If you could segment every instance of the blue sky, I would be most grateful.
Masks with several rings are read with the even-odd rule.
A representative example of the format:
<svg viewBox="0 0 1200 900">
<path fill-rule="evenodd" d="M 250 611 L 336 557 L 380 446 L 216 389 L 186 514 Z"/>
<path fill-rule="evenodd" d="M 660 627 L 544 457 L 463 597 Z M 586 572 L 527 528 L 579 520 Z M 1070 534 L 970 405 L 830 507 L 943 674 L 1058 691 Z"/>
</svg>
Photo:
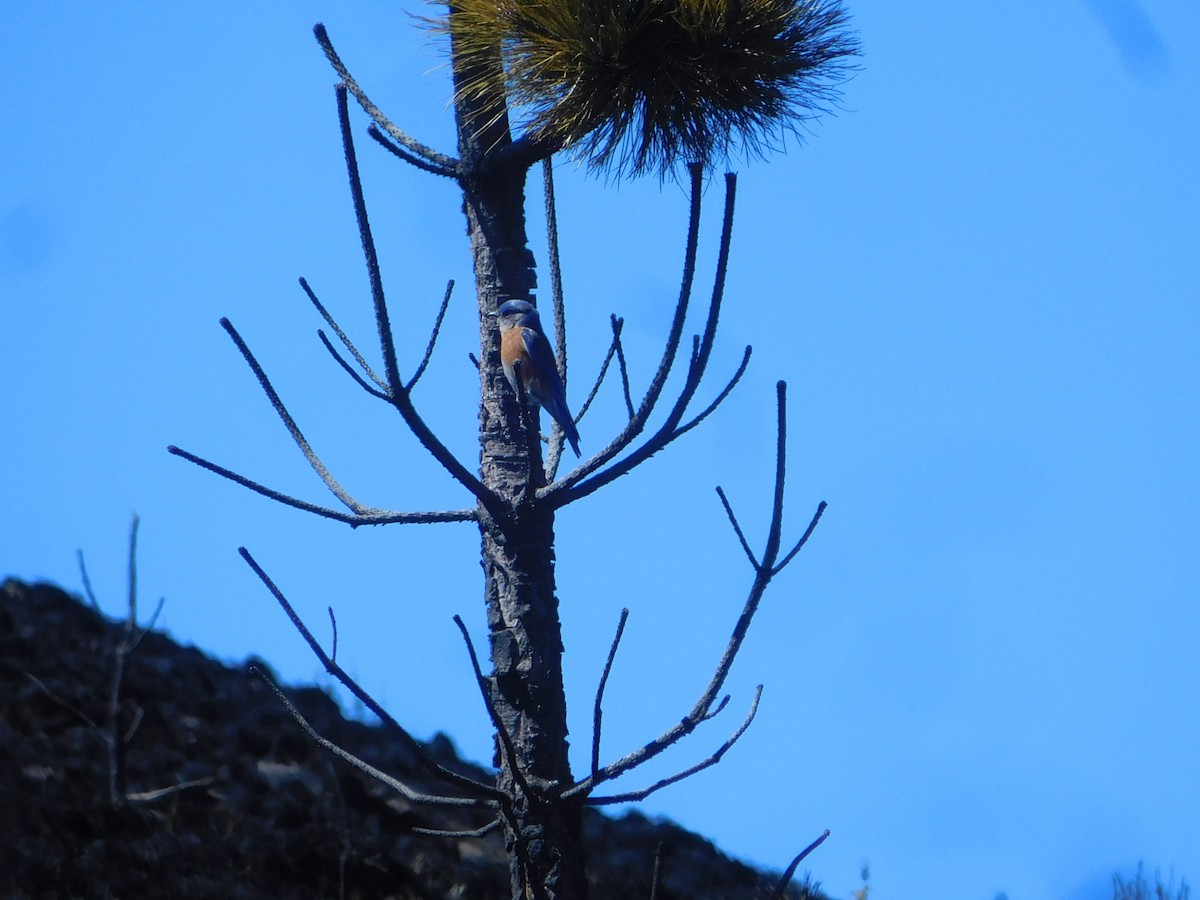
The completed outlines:
<svg viewBox="0 0 1200 900">
<path fill-rule="evenodd" d="M 1140 860 L 1200 879 L 1200 677 L 1199 268 L 1197 212 L 1200 207 L 1200 9 L 1181 0 L 899 4 L 862 0 L 848 4 L 867 52 L 839 112 L 767 162 L 742 165 L 733 258 L 712 389 L 752 343 L 752 368 L 726 409 L 669 453 L 560 515 L 558 559 L 575 758 L 586 760 L 592 694 L 622 605 L 632 614 L 607 694 L 604 756 L 619 756 L 666 728 L 694 702 L 723 646 L 752 577 L 712 489 L 721 483 L 757 543 L 769 513 L 775 380 L 789 381 L 791 436 L 787 531 L 798 536 L 819 499 L 831 505 L 812 543 L 772 588 L 730 681 L 731 709 L 628 789 L 701 759 L 733 730 L 759 682 L 766 686 L 757 722 L 721 766 L 653 797 L 644 807 L 712 837 L 728 852 L 779 868 L 825 827 L 834 833 L 809 863 L 831 893 L 848 898 L 866 861 L 875 896 L 1093 900 L 1104 896 L 1107 873 Z M 317 664 L 234 550 L 246 544 L 315 627 L 336 607 L 342 662 L 420 736 L 446 730 L 470 758 L 489 759 L 490 734 L 451 615 L 462 613 L 480 642 L 485 630 L 475 530 L 463 525 L 354 531 L 271 504 L 165 453 L 172 442 L 284 490 L 326 500 L 216 320 L 227 314 L 254 349 L 320 454 L 360 500 L 402 510 L 468 505 L 401 427 L 332 365 L 314 336 L 319 323 L 295 282 L 302 274 L 364 347 L 372 325 L 334 121 L 333 77 L 310 34 L 321 20 L 360 81 L 393 118 L 435 147 L 453 150 L 448 83 L 439 44 L 393 4 L 52 5 L 9 1 L 0 8 L 0 295 L 7 335 L 0 389 L 0 573 L 80 586 L 73 553 L 81 547 L 106 608 L 121 610 L 129 516 L 142 515 L 140 570 L 146 608 L 164 594 L 163 627 L 229 661 L 258 653 L 292 681 L 320 678 Z M 634 383 L 644 387 L 669 318 L 681 255 L 687 198 L 675 184 L 601 184 L 564 160 L 557 168 L 575 406 L 604 353 L 609 312 L 623 315 Z M 362 139 L 360 152 L 391 302 L 417 325 L 400 358 L 412 370 L 448 277 L 460 286 L 417 400 L 432 425 L 466 460 L 475 456 L 476 401 L 470 262 L 454 186 L 406 170 Z M 580 426 L 585 453 L 607 443 L 622 406 L 612 389 Z M 718 180 L 706 191 L 702 286 L 710 275 L 722 199 Z M 539 187 L 530 184 L 533 249 L 544 262 Z"/>
</svg>

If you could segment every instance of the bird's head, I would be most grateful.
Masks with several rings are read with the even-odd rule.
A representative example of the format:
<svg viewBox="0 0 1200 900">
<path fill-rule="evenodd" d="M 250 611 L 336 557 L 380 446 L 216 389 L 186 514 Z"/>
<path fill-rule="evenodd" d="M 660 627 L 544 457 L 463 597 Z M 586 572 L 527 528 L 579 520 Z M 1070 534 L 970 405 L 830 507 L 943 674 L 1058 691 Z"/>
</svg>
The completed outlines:
<svg viewBox="0 0 1200 900">
<path fill-rule="evenodd" d="M 509 300 L 502 304 L 496 313 L 501 330 L 505 330 L 519 326 L 533 328 L 541 332 L 540 318 L 536 308 L 530 303 L 524 300 Z"/>
</svg>

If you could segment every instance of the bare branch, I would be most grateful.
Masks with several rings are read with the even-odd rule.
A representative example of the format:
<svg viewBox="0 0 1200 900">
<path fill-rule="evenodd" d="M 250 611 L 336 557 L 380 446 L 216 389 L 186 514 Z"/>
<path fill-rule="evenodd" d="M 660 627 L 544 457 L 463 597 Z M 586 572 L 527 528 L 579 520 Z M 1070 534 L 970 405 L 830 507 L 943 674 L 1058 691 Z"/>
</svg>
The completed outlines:
<svg viewBox="0 0 1200 900">
<path fill-rule="evenodd" d="M 198 787 L 206 787 L 216 782 L 216 777 L 211 776 L 195 779 L 153 790 L 138 792 L 131 792 L 127 794 L 125 799 L 133 803 L 148 803 L 185 790 Z"/>
<path fill-rule="evenodd" d="M 752 348 L 747 346 L 738 369 L 724 388 L 708 407 L 690 421 L 676 429 L 671 439 L 676 439 L 697 426 L 719 407 L 743 376 L 748 366 L 752 352 Z"/>
<path fill-rule="evenodd" d="M 728 750 L 736 743 L 749 727 L 756 714 L 763 687 L 758 685 L 748 714 L 736 731 L 715 751 L 702 761 L 684 770 L 637 791 L 602 797 L 589 797 L 585 802 L 589 805 L 610 805 L 627 802 L 640 802 L 651 794 L 693 775 L 718 763 Z"/>
<path fill-rule="evenodd" d="M 360 240 L 365 260 L 376 319 L 377 334 L 380 340 L 385 369 L 384 377 L 390 394 L 394 395 L 401 390 L 403 383 L 399 375 L 393 334 L 384 293 L 378 257 L 370 227 L 356 154 L 350 126 L 346 84 L 336 87 L 337 110 L 353 204 L 360 235 Z"/>
<path fill-rule="evenodd" d="M 331 643 L 330 660 L 336 663 L 338 644 L 338 632 L 336 618 L 332 606 L 327 606 L 327 612 L 330 620 L 331 630 Z"/>
<path fill-rule="evenodd" d="M 384 391 L 372 386 L 356 371 L 350 365 L 333 346 L 323 331 L 319 329 L 318 336 L 324 346 L 339 365 L 369 394 L 390 403 L 390 399 Z"/>
<path fill-rule="evenodd" d="M 826 501 L 821 501 L 818 506 L 808 526 L 800 539 L 788 554 L 772 570 L 772 575 L 777 574 L 783 570 L 803 547 L 811 536 L 827 507 Z"/>
<path fill-rule="evenodd" d="M 624 320 L 614 315 L 610 315 L 610 322 L 613 332 L 613 339 L 599 369 L 598 374 L 588 395 L 575 418 L 576 423 L 581 421 L 596 397 L 605 379 L 609 367 L 614 356 L 620 355 L 620 360 L 624 359 L 623 354 L 620 350 L 620 336 Z M 625 395 L 630 418 L 634 415 L 632 404 L 629 398 L 629 393 L 627 377 L 622 362 L 622 374 L 624 381 Z"/>
<path fill-rule="evenodd" d="M 551 294 L 555 334 L 556 363 L 565 387 L 567 371 L 566 333 L 564 299 L 561 271 L 555 193 L 551 158 L 545 158 L 542 164 L 548 251 L 548 263 L 551 286 Z"/>
<path fill-rule="evenodd" d="M 830 829 L 825 829 L 822 834 L 795 857 L 784 872 L 768 900 L 783 900 L 787 886 L 791 881 L 799 864 L 829 837 Z"/>
<path fill-rule="evenodd" d="M 716 491 L 724 507 L 726 513 L 746 555 L 747 555 L 753 568 L 757 570 L 761 567 L 748 544 L 747 540 L 739 524 L 722 487 L 717 486 Z"/>
<path fill-rule="evenodd" d="M 542 162 L 544 197 L 544 209 L 547 233 L 547 249 L 555 339 L 555 363 L 565 391 L 567 384 L 567 335 L 556 205 L 552 160 L 547 156 Z M 551 427 L 549 454 L 545 466 L 547 483 L 555 478 L 562 456 L 566 433 L 561 428 Z"/>
<path fill-rule="evenodd" d="M 97 723 L 81 709 L 65 698 L 56 693 L 40 679 L 31 672 L 22 671 L 26 678 L 30 681 L 50 699 L 70 712 L 91 728 L 99 730 Z"/>
<path fill-rule="evenodd" d="M 415 754 L 425 768 L 440 779 L 463 789 L 477 796 L 489 797 L 499 801 L 505 796 L 496 788 L 450 770 L 437 763 L 417 740 L 405 729 L 325 652 L 284 595 L 244 547 L 239 547 L 238 552 L 268 589 L 325 669 L 332 675 L 398 736 L 405 747 Z"/>
<path fill-rule="evenodd" d="M 621 339 L 621 331 L 623 327 L 623 320 L 612 315 L 614 335 L 613 345 L 618 361 L 623 393 L 627 411 L 631 420 L 635 415 L 632 401 L 627 364 Z"/>
<path fill-rule="evenodd" d="M 257 664 L 252 664 L 248 669 L 264 681 L 304 731 L 315 743 L 344 760 L 355 768 L 387 786 L 413 804 L 453 807 L 484 808 L 495 809 L 498 805 L 497 801 L 473 797 L 452 797 L 427 794 L 415 790 L 399 780 L 385 773 L 319 734 L 292 703 L 270 676 L 267 671 Z"/>
<path fill-rule="evenodd" d="M 387 383 L 376 374 L 365 359 L 317 297 L 304 277 L 300 277 L 299 283 L 314 306 L 366 374 L 381 392 L 387 392 Z"/>
<path fill-rule="evenodd" d="M 423 357 L 414 374 L 405 387 L 406 391 L 411 391 L 424 372 L 429 362 L 444 319 L 455 283 L 451 278 L 447 284 L 446 290 L 432 329 L 430 339 Z"/>
<path fill-rule="evenodd" d="M 368 135 L 385 149 L 401 160 L 417 168 L 435 175 L 452 178 L 457 178 L 460 173 L 429 163 L 423 158 L 391 142 L 379 129 L 377 125 L 372 124 L 367 131 Z"/>
<path fill-rule="evenodd" d="M 382 129 L 414 155 L 424 160 L 441 174 L 451 177 L 458 177 L 460 165 L 458 160 L 435 151 L 408 135 L 392 123 L 369 99 L 345 66 L 336 52 L 323 24 L 318 24 L 314 29 L 315 36 L 331 65 L 362 108 L 378 125 Z"/>
<path fill-rule="evenodd" d="M 575 498 L 576 485 L 611 460 L 632 443 L 643 430 L 661 395 L 674 362 L 682 334 L 695 273 L 700 218 L 702 171 L 697 165 L 691 168 L 691 194 L 688 229 L 680 291 L 671 327 L 665 344 L 663 356 L 638 410 L 622 431 L 607 447 L 575 469 L 562 479 L 539 491 L 539 497 L 547 500 L 554 499 L 554 505 L 562 505 Z M 560 494 L 568 494 L 566 498 L 559 498 Z"/>
<path fill-rule="evenodd" d="M 483 837 L 499 828 L 501 824 L 501 818 L 496 818 L 486 825 L 474 830 L 445 830 L 420 827 L 414 827 L 410 829 L 412 833 L 428 836 L 454 838 L 478 838 Z"/>
<path fill-rule="evenodd" d="M 282 504 L 357 527 L 365 525 L 404 524 L 420 524 L 475 521 L 478 514 L 476 509 L 423 512 L 405 512 L 389 511 L 361 505 L 359 512 L 351 513 L 317 505 L 276 491 L 174 445 L 169 445 L 167 449 L 169 453 L 180 457 L 266 497 Z"/>
<path fill-rule="evenodd" d="M 399 374 L 394 341 L 382 281 L 376 249 L 368 217 L 349 121 L 346 85 L 339 85 L 336 90 L 338 114 L 353 203 L 366 265 L 376 317 L 376 324 L 385 364 L 385 379 L 390 400 L 414 435 L 432 456 L 496 518 L 503 516 L 503 505 L 497 496 L 466 468 L 434 434 L 417 412 Z M 318 40 L 324 31 L 319 29 Z"/>
<path fill-rule="evenodd" d="M 746 602 L 709 683 L 693 707 L 677 724 L 640 748 L 594 773 L 568 790 L 564 795 L 588 794 L 599 784 L 613 779 L 648 761 L 692 732 L 698 724 L 720 711 L 720 705 L 714 710 L 713 705 L 727 678 L 767 587 L 783 566 L 775 564 L 779 549 L 782 524 L 783 490 L 786 468 L 786 385 L 781 381 L 777 386 L 778 414 L 777 463 L 772 517 L 766 546 L 761 563 L 755 565 L 755 575 Z M 823 502 L 797 546 L 788 556 L 785 565 L 807 541 L 826 506 Z M 753 563 L 754 558 L 723 494 L 719 492 L 745 550 Z"/>
<path fill-rule="evenodd" d="M 82 582 L 86 595 L 93 610 L 99 613 L 101 610 L 93 590 L 86 567 L 83 553 L 81 549 L 77 549 L 76 554 L 77 560 L 80 570 Z"/>
<path fill-rule="evenodd" d="M 677 352 L 694 269 L 695 240 L 699 216 L 698 208 L 699 172 L 693 168 L 693 216 L 689 233 L 689 256 L 685 264 L 684 283 L 666 353 L 645 400 L 634 418 L 609 446 L 559 481 L 539 491 L 539 498 L 548 501 L 556 508 L 586 496 L 627 473 L 664 448 L 683 433 L 678 427 L 702 380 L 714 342 L 728 264 L 737 178 L 731 174 L 726 175 L 726 201 L 717 266 L 704 334 L 694 348 L 685 382 L 666 420 L 653 435 L 632 453 L 604 469 L 599 468 L 630 445 L 645 427 L 646 421 L 658 399 Z"/>
<path fill-rule="evenodd" d="M 347 508 L 356 513 L 360 513 L 366 508 L 349 495 L 334 478 L 316 454 L 283 403 L 264 370 L 228 318 L 222 317 L 220 323 L 230 336 L 250 367 L 277 414 L 309 464 L 329 489 Z"/>
<path fill-rule="evenodd" d="M 615 635 L 600 679 L 595 698 L 593 716 L 593 730 L 590 774 L 594 781 L 599 768 L 599 758 L 601 735 L 602 703 L 607 681 L 611 671 L 617 649 L 623 633 L 629 614 L 629 608 L 623 608 L 619 620 Z"/>
<path fill-rule="evenodd" d="M 507 758 L 507 768 L 512 774 L 516 782 L 524 793 L 531 798 L 539 796 L 529 784 L 520 768 L 520 757 L 517 753 L 507 729 L 500 718 L 491 699 L 488 682 L 482 672 L 473 643 L 461 617 L 456 614 L 453 619 L 461 634 L 466 645 L 475 677 L 484 703 Z"/>
</svg>

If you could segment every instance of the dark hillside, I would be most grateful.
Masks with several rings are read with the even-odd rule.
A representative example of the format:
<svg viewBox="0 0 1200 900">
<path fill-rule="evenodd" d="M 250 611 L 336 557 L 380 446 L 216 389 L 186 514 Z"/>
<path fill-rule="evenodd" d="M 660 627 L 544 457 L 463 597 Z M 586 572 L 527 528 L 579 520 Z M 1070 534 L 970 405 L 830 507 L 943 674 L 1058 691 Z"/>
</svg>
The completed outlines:
<svg viewBox="0 0 1200 900">
<path fill-rule="evenodd" d="M 109 802 L 109 724 L 114 655 L 123 628 L 54 586 L 7 580 L 0 589 L 0 896 L 8 898 L 161 898 L 507 898 L 508 868 L 501 838 L 436 839 L 412 833 L 413 826 L 461 830 L 485 824 L 474 812 L 414 807 L 387 788 L 361 774 L 311 742 L 263 683 L 244 667 L 231 668 L 151 631 L 126 663 L 121 713 L 126 744 L 127 803 Z M 593 899 L 649 897 L 656 846 L 663 844 L 658 898 L 738 899 L 766 896 L 769 877 L 724 856 L 708 842 L 675 826 L 633 814 L 617 819 L 590 814 L 586 828 Z M 445 793 L 382 728 L 345 719 L 330 696 L 312 687 L 289 689 L 289 696 L 319 732 L 379 768 L 418 788 Z M 459 760 L 450 741 L 441 737 L 427 747 L 441 764 L 490 780 L 490 773 Z"/>
</svg>

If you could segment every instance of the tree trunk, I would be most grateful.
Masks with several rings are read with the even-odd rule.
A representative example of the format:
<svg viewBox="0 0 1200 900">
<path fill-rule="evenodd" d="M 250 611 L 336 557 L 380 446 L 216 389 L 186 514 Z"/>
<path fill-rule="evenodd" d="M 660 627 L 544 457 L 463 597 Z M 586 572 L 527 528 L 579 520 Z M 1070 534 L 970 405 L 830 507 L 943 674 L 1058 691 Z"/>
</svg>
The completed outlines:
<svg viewBox="0 0 1200 900">
<path fill-rule="evenodd" d="M 460 96 L 456 103 L 460 158 L 467 174 L 463 181 L 464 206 L 474 263 L 480 315 L 480 408 L 481 480 L 504 501 L 508 511 L 501 522 L 480 507 L 483 567 L 493 669 L 490 679 L 491 701 L 518 757 L 510 761 L 499 738 L 496 747 L 499 787 L 513 798 L 513 814 L 505 823 L 514 899 L 581 900 L 587 896 L 579 804 L 574 801 L 546 803 L 527 794 L 525 784 L 539 793 L 572 783 L 568 755 L 566 704 L 561 667 L 563 648 L 554 579 L 554 513 L 533 502 L 533 492 L 544 480 L 536 411 L 527 418 L 529 434 L 500 364 L 497 323 L 492 314 L 505 299 L 534 300 L 534 261 L 527 245 L 524 205 L 525 166 L 495 164 L 511 138 L 502 95 L 488 103 Z M 461 60 L 452 51 L 457 85 L 462 83 Z"/>
</svg>

